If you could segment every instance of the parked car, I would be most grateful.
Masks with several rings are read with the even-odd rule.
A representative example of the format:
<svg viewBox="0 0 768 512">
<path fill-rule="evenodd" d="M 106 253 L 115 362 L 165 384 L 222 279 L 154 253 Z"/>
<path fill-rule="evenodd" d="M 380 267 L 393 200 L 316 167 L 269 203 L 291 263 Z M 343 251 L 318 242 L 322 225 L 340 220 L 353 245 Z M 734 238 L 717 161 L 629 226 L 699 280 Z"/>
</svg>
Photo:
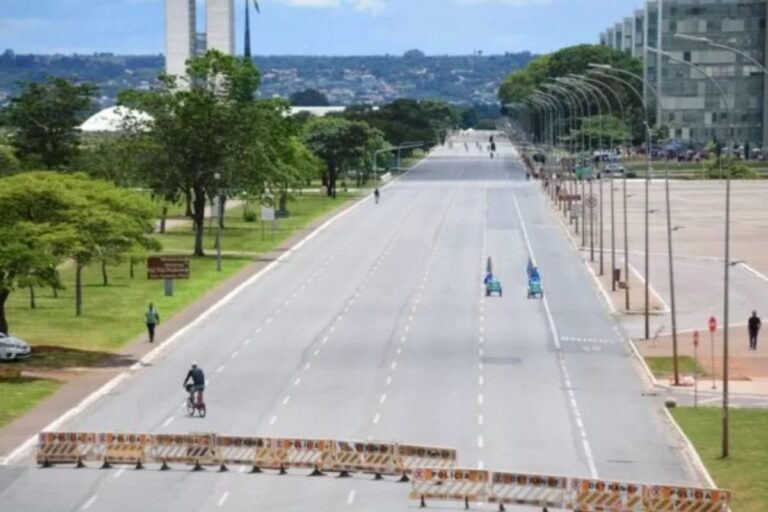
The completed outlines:
<svg viewBox="0 0 768 512">
<path fill-rule="evenodd" d="M 31 357 L 31 348 L 26 342 L 20 339 L 0 332 L 0 360 L 4 360 L 9 361 Z"/>
<path fill-rule="evenodd" d="M 608 163 L 603 171 L 604 174 L 609 175 L 624 175 L 625 169 L 619 162 L 614 162 Z"/>
</svg>

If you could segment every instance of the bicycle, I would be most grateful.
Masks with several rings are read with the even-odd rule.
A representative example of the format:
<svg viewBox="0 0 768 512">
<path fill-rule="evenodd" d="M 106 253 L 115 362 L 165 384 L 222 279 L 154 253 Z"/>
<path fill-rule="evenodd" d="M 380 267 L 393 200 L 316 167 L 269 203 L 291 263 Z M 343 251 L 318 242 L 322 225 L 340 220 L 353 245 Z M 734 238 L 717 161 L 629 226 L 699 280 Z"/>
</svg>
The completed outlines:
<svg viewBox="0 0 768 512">
<path fill-rule="evenodd" d="M 206 406 L 204 402 L 199 400 L 195 400 L 195 394 L 196 392 L 194 384 L 187 384 L 186 389 L 189 394 L 187 399 L 186 406 L 187 412 L 191 417 L 198 413 L 201 418 L 205 418 L 207 411 Z"/>
</svg>

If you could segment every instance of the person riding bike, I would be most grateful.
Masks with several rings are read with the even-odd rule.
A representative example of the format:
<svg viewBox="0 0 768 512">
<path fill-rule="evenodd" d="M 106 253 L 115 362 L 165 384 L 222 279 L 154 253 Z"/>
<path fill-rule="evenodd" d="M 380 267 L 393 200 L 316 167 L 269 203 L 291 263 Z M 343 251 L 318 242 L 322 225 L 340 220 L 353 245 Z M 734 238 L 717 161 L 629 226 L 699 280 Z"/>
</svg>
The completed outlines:
<svg viewBox="0 0 768 512">
<path fill-rule="evenodd" d="M 205 387 L 205 378 L 203 370 L 193 361 L 184 381 L 183 386 L 189 391 L 191 396 L 195 393 L 197 393 L 197 399 L 195 403 L 199 406 L 203 404 L 203 394 Z M 187 384 L 190 379 L 192 384 L 188 389 Z"/>
</svg>

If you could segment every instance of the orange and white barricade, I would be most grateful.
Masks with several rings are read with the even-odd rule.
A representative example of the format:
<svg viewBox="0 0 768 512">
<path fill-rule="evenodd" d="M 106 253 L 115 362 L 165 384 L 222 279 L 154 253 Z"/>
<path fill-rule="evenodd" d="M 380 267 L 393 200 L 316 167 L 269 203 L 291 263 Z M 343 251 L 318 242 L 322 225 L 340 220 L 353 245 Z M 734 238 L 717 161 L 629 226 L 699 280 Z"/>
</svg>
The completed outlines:
<svg viewBox="0 0 768 512">
<path fill-rule="evenodd" d="M 217 436 L 216 441 L 215 452 L 217 463 L 221 465 L 225 465 L 229 464 L 236 465 L 254 465 L 257 458 L 258 449 L 263 447 L 263 439 L 254 437 L 228 436 Z"/>
<path fill-rule="evenodd" d="M 434 468 L 447 469 L 452 468 L 456 465 L 457 453 L 455 449 L 436 447 L 414 445 L 396 444 L 396 453 L 397 469 L 399 473 L 408 474 L 418 468 Z"/>
<path fill-rule="evenodd" d="M 643 501 L 644 490 L 642 484 L 606 480 L 571 478 L 569 482 L 569 490 L 566 502 L 565 508 L 582 512 L 618 511 L 623 512 L 646 512 Z"/>
<path fill-rule="evenodd" d="M 215 464 L 215 434 L 184 434 L 180 435 L 170 434 L 152 434 L 150 438 L 150 447 L 148 452 L 147 461 L 159 462 L 165 465 L 173 462 L 192 464 L 198 466 Z"/>
<path fill-rule="evenodd" d="M 336 441 L 334 446 L 332 470 L 342 472 L 340 473 L 363 472 L 378 474 L 393 474 L 397 473 L 396 454 L 395 444 L 367 442 Z"/>
<path fill-rule="evenodd" d="M 504 472 L 491 472 L 487 499 L 488 503 L 496 503 L 501 505 L 510 504 L 528 505 L 542 507 L 562 508 L 568 487 L 567 477 L 535 475 Z"/>
<path fill-rule="evenodd" d="M 731 502 L 731 492 L 726 490 L 654 485 L 645 485 L 644 502 L 645 510 L 649 512 L 724 512 L 728 510 Z"/>
<path fill-rule="evenodd" d="M 38 443 L 36 461 L 43 466 L 48 466 L 58 464 L 74 463 L 80 465 L 85 461 L 100 461 L 100 451 L 98 441 L 98 437 L 96 433 L 43 432 L 38 435 Z"/>
<path fill-rule="evenodd" d="M 420 468 L 413 470 L 411 476 L 412 488 L 410 494 L 411 499 L 420 500 L 422 506 L 426 506 L 426 500 L 455 501 L 463 502 L 467 505 L 474 501 L 485 501 L 488 492 L 489 472 L 485 470 L 467 469 Z"/>
<path fill-rule="evenodd" d="M 140 465 L 146 462 L 146 451 L 149 445 L 150 435 L 144 434 L 100 433 L 98 436 L 98 443 L 103 449 L 103 459 L 105 466 L 112 464 L 123 464 Z"/>
<path fill-rule="evenodd" d="M 333 442 L 326 440 L 283 438 L 259 438 L 260 444 L 256 449 L 256 457 L 254 461 L 254 466 L 258 467 L 278 469 L 295 468 L 306 468 L 322 470 L 332 458 Z"/>
</svg>

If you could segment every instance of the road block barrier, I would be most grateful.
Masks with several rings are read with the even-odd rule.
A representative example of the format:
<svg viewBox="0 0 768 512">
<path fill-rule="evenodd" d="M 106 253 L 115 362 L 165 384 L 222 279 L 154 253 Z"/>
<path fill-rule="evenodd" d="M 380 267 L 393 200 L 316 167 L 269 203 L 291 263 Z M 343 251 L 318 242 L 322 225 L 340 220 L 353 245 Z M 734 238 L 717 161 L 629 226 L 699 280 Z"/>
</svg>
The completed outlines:
<svg viewBox="0 0 768 512">
<path fill-rule="evenodd" d="M 503 505 L 507 504 L 526 505 L 545 507 L 555 507 L 564 503 L 568 487 L 567 478 L 558 476 L 531 475 L 527 474 L 501 472 L 491 472 L 488 493 L 486 497 L 488 503 Z"/>
<path fill-rule="evenodd" d="M 194 464 L 200 466 L 216 464 L 215 449 L 215 434 L 151 434 L 147 460 L 161 463 L 165 465 L 172 463 Z"/>
<path fill-rule="evenodd" d="M 487 496 L 490 474 L 487 470 L 466 469 L 418 468 L 412 471 L 411 476 L 412 487 L 410 495 L 411 499 L 420 500 L 422 506 L 426 506 L 426 500 L 457 501 L 463 501 L 467 506 L 470 502 L 485 501 Z"/>
<path fill-rule="evenodd" d="M 570 491 L 566 504 L 566 508 L 583 512 L 596 512 L 608 510 L 615 510 L 625 512 L 642 512 L 646 510 L 643 497 L 644 487 L 639 484 L 623 482 L 602 480 L 572 478 L 569 485 Z"/>
<path fill-rule="evenodd" d="M 208 465 L 220 465 L 224 470 L 227 465 L 249 465 L 257 469 L 278 469 L 282 471 L 292 468 L 311 469 L 316 472 L 329 471 L 344 473 L 361 472 L 382 475 L 403 475 L 411 472 L 414 467 L 427 465 L 440 468 L 450 468 L 456 463 L 456 449 L 387 443 L 360 442 L 314 439 L 231 436 L 218 436 L 214 434 L 131 434 L 109 433 L 40 433 L 37 454 L 38 463 L 45 465 L 92 462 L 96 461 L 106 464 L 131 464 L 160 463 L 165 470 L 172 463 L 194 464 L 196 468 Z"/>
<path fill-rule="evenodd" d="M 714 489 L 708 489 L 654 485 L 645 486 L 644 499 L 646 509 L 655 512 L 726 512 L 732 497 L 730 491 Z"/>
<path fill-rule="evenodd" d="M 457 453 L 456 449 L 402 444 L 397 444 L 396 447 L 397 472 L 407 474 L 418 468 L 446 469 L 453 468 L 457 462 Z"/>
<path fill-rule="evenodd" d="M 323 469 L 331 457 L 335 442 L 327 440 L 284 438 L 260 438 L 260 445 L 257 449 L 253 467 L 277 469 L 296 468 L 306 468 Z"/>
<path fill-rule="evenodd" d="M 358 472 L 365 472 L 377 474 L 396 474 L 398 467 L 396 456 L 396 445 L 384 443 L 361 443 L 342 441 L 336 441 L 332 461 L 333 459 L 332 469 L 341 473 Z"/>
</svg>

